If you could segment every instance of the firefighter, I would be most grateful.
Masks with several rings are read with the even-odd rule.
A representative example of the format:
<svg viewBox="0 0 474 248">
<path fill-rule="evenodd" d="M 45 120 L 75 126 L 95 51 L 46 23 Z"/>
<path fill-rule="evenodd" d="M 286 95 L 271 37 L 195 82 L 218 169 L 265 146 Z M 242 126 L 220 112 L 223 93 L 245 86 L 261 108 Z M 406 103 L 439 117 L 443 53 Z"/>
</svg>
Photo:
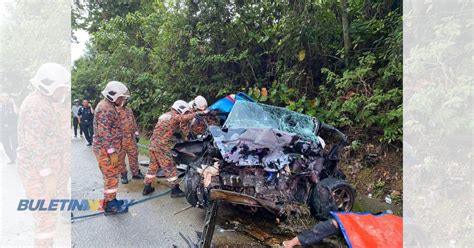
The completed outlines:
<svg viewBox="0 0 474 248">
<path fill-rule="evenodd" d="M 196 136 L 202 134 L 207 130 L 207 126 L 214 125 L 219 125 L 219 121 L 215 116 L 215 112 L 211 111 L 213 112 L 208 112 L 212 115 L 198 116 L 190 121 L 186 123 L 182 123 L 181 127 L 182 131 L 182 136 L 186 138 L 183 138 L 186 140 L 190 138 L 192 139 L 198 137 Z M 203 96 L 199 95 L 193 100 L 188 103 L 188 104 L 192 111 L 196 112 L 197 111 L 205 111 L 208 106 L 207 100 Z"/>
<path fill-rule="evenodd" d="M 18 122 L 18 143 L 17 154 L 18 174 L 24 187 L 26 197 L 30 199 L 66 199 L 70 197 L 67 190 L 68 185 L 70 158 L 70 140 L 64 138 L 70 135 L 70 105 L 68 101 L 70 97 L 70 72 L 63 66 L 53 63 L 46 63 L 39 68 L 30 82 L 34 89 L 24 100 L 20 108 Z M 48 211 L 33 211 L 32 215 L 35 221 L 34 234 L 34 247 L 53 247 L 56 231 L 58 212 Z"/>
<path fill-rule="evenodd" d="M 178 100 L 172 106 L 170 111 L 160 116 L 158 121 L 154 129 L 150 142 L 149 150 L 150 162 L 149 169 L 145 177 L 143 195 L 147 195 L 155 191 L 151 184 L 159 168 L 163 169 L 166 178 L 172 189 L 171 194 L 171 198 L 184 197 L 184 192 L 181 191 L 177 182 L 177 173 L 175 165 L 171 155 L 171 150 L 175 143 L 174 134 L 180 131 L 180 124 L 184 122 L 188 122 L 198 114 L 205 114 L 206 112 L 201 111 L 192 113 L 186 101 Z"/>
<path fill-rule="evenodd" d="M 139 135 L 138 128 L 133 112 L 131 108 L 127 106 L 128 98 L 122 106 L 118 106 L 117 110 L 119 114 L 122 125 L 123 136 L 122 141 L 122 148 L 119 154 L 119 165 L 121 177 L 122 184 L 127 184 L 128 180 L 127 173 L 128 175 L 125 159 L 127 155 L 129 164 L 133 179 L 144 179 L 144 176 L 141 172 L 138 165 L 138 150 L 137 143 L 139 139 Z"/>
<path fill-rule="evenodd" d="M 99 164 L 99 167 L 103 175 L 104 181 L 104 209 L 105 215 L 111 215 L 124 213 L 128 212 L 128 208 L 122 200 L 117 200 L 116 196 L 118 188 L 119 162 L 119 156 L 122 146 L 122 140 L 123 136 L 119 114 L 116 107 L 123 105 L 128 94 L 128 89 L 123 83 L 116 81 L 110 81 L 101 93 L 105 97 L 97 104 L 95 111 L 95 117 L 93 122 L 94 128 L 93 149 Z"/>
</svg>

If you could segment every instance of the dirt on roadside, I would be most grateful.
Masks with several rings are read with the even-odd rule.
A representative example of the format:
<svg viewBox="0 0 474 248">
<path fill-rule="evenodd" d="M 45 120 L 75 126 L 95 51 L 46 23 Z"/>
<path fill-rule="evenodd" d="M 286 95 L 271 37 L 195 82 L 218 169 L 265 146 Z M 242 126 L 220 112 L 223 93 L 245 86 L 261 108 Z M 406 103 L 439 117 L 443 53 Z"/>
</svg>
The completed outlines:
<svg viewBox="0 0 474 248">
<path fill-rule="evenodd" d="M 401 149 L 394 147 L 385 148 L 381 145 L 376 143 L 369 143 L 356 147 L 352 145 L 347 146 L 341 155 L 342 159 L 339 167 L 346 175 L 349 182 L 355 187 L 359 202 L 368 201 L 372 204 L 363 204 L 368 206 L 379 203 L 386 205 L 381 208 L 387 207 L 394 211 L 396 215 L 402 215 L 403 196 L 403 153 Z M 366 206 L 362 209 L 367 211 Z"/>
</svg>

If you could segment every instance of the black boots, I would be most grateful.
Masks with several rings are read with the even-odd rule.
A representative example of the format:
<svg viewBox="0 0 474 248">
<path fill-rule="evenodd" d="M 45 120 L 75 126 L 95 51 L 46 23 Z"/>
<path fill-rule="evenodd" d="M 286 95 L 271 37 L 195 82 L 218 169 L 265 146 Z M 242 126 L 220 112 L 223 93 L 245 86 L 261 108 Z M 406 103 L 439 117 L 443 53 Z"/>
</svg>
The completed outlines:
<svg viewBox="0 0 474 248">
<path fill-rule="evenodd" d="M 173 186 L 171 190 L 171 198 L 185 197 L 185 193 L 179 188 L 179 184 L 177 184 Z"/>
<path fill-rule="evenodd" d="M 127 184 L 129 181 L 127 176 L 127 172 L 121 174 L 121 180 L 122 184 Z M 135 179 L 144 179 L 144 175 L 143 175 L 140 170 L 137 175 L 133 175 L 132 178 Z"/>
<path fill-rule="evenodd" d="M 144 175 L 142 174 L 140 170 L 139 169 L 138 174 L 132 176 L 132 179 L 144 179 Z"/>
<path fill-rule="evenodd" d="M 145 184 L 145 186 L 143 190 L 143 193 L 141 194 L 146 195 L 153 193 L 155 190 L 155 188 L 150 185 L 152 184 Z"/>
<path fill-rule="evenodd" d="M 185 197 L 185 193 L 180 189 L 178 184 L 172 186 L 171 193 L 171 198 Z M 153 193 L 155 190 L 155 188 L 150 185 L 152 184 L 145 184 L 142 195 L 147 195 Z"/>
<path fill-rule="evenodd" d="M 128 212 L 128 205 L 124 204 L 124 201 L 122 200 L 119 201 L 119 200 L 114 199 L 111 201 L 106 202 L 104 210 L 104 215 L 109 216 L 107 215 L 111 215 L 122 214 Z"/>
<path fill-rule="evenodd" d="M 127 172 L 123 173 L 121 175 L 121 180 L 122 184 L 128 184 L 128 181 Z"/>
</svg>

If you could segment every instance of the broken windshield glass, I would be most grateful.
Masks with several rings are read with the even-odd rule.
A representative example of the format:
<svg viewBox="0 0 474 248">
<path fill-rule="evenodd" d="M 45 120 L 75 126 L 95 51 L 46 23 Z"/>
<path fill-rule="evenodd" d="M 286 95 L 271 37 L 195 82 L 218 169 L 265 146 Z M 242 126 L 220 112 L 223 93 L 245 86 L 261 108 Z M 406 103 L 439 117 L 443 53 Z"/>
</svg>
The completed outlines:
<svg viewBox="0 0 474 248">
<path fill-rule="evenodd" d="M 301 114 L 284 108 L 257 103 L 246 101 L 236 101 L 224 125 L 227 128 L 269 128 L 295 134 L 304 139 L 312 141 L 318 144 L 318 139 L 314 131 L 317 128 L 313 117 Z"/>
</svg>

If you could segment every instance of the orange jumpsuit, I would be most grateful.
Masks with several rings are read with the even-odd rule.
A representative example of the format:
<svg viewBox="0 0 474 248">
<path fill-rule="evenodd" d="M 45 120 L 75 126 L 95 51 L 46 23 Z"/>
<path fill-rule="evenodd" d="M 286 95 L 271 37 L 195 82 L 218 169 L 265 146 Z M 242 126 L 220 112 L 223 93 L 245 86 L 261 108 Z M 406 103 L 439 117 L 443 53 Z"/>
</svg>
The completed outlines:
<svg viewBox="0 0 474 248">
<path fill-rule="evenodd" d="M 26 97 L 22 104 L 19 112 L 18 127 L 18 147 L 17 151 L 18 173 L 23 185 L 27 198 L 36 200 L 41 199 L 66 199 L 70 197 L 68 190 L 68 180 L 70 176 L 70 139 L 65 139 L 70 136 L 70 113 L 69 106 L 66 104 L 52 102 L 51 98 L 45 96 L 36 91 Z M 56 228 L 58 212 L 44 211 L 36 211 L 32 213 L 35 223 L 35 230 L 34 239 L 35 247 L 51 246 L 53 245 Z"/>
<path fill-rule="evenodd" d="M 184 122 L 180 124 L 181 133 L 183 138 L 183 140 L 187 140 L 191 137 L 189 136 L 195 137 L 200 134 L 203 134 L 207 128 L 207 126 L 217 125 L 219 125 L 219 120 L 214 116 L 204 116 L 199 118 L 195 118 L 187 122 Z M 207 125 L 206 124 L 207 121 Z"/>
<path fill-rule="evenodd" d="M 195 117 L 195 113 L 180 115 L 173 110 L 162 115 L 155 126 L 150 142 L 149 150 L 150 162 L 149 168 L 144 180 L 145 184 L 150 184 L 156 176 L 158 168 L 162 168 L 166 177 L 173 180 L 177 173 L 176 168 L 171 155 L 171 150 L 173 147 L 175 142 L 173 136 L 175 132 L 180 130 L 180 124 L 189 121 Z"/>
<path fill-rule="evenodd" d="M 118 184 L 119 166 L 113 166 L 111 162 L 109 154 L 114 153 L 120 154 L 123 134 L 122 133 L 120 118 L 115 106 L 112 102 L 105 99 L 99 102 L 95 110 L 95 116 L 93 124 L 94 128 L 93 149 L 99 164 L 99 167 L 103 175 L 104 183 L 104 198 L 105 202 L 115 199 L 118 188 Z"/>
<path fill-rule="evenodd" d="M 128 107 L 116 107 L 119 114 L 122 126 L 123 137 L 122 140 L 122 147 L 121 151 L 119 155 L 119 172 L 120 174 L 128 172 L 127 171 L 125 160 L 128 155 L 129 165 L 132 175 L 138 175 L 139 171 L 138 160 L 138 149 L 135 138 L 138 133 L 138 127 L 132 110 Z"/>
</svg>

